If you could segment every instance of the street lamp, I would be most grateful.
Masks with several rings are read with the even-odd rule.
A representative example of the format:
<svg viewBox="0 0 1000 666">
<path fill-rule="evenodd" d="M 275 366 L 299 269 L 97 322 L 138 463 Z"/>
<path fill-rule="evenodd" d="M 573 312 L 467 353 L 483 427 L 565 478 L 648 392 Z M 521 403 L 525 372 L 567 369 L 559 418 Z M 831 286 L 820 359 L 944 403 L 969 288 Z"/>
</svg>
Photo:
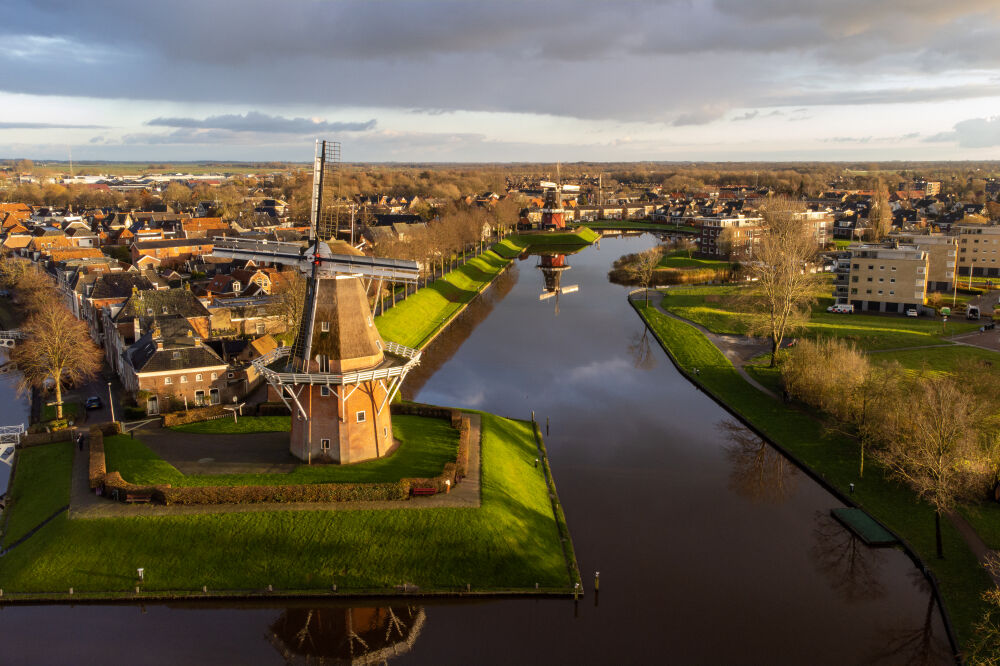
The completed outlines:
<svg viewBox="0 0 1000 666">
<path fill-rule="evenodd" d="M 115 423 L 114 407 L 113 402 L 112 387 L 112 383 L 109 381 L 107 384 L 108 387 L 109 403 L 111 417 L 111 421 Z"/>
</svg>

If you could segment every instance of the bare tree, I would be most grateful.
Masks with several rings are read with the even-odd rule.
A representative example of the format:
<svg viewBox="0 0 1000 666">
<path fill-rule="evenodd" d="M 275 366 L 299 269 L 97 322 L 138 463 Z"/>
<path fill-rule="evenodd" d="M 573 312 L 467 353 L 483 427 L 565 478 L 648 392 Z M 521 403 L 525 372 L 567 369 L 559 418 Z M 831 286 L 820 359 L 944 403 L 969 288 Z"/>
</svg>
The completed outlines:
<svg viewBox="0 0 1000 666">
<path fill-rule="evenodd" d="M 865 230 L 866 240 L 880 242 L 888 236 L 892 228 L 893 214 L 889 202 L 888 188 L 881 182 L 876 188 L 870 204 L 868 219 L 868 225 Z"/>
<path fill-rule="evenodd" d="M 1000 588 L 991 586 L 982 596 L 987 607 L 982 617 L 975 625 L 975 632 L 971 652 L 967 655 L 968 663 L 984 666 L 1000 666 Z M 995 555 L 991 555 L 986 567 L 995 577 L 1000 575 L 1000 559 Z"/>
<path fill-rule="evenodd" d="M 990 416 L 983 402 L 963 389 L 954 379 L 948 376 L 928 376 L 918 378 L 898 399 L 904 403 L 899 409 L 906 412 L 908 418 L 895 420 L 882 429 L 881 438 L 886 444 L 875 455 L 896 477 L 908 485 L 934 508 L 937 556 L 944 558 L 940 517 L 952 509 L 960 499 L 974 496 L 979 485 L 977 471 L 985 464 L 983 442 L 985 420 Z"/>
<path fill-rule="evenodd" d="M 718 423 L 718 429 L 732 442 L 726 446 L 726 454 L 732 464 L 729 487 L 735 491 L 755 501 L 766 503 L 781 503 L 788 499 L 794 492 L 798 471 L 787 458 L 763 440 L 737 422 L 730 420 L 723 420 Z"/>
<path fill-rule="evenodd" d="M 819 511 L 815 514 L 817 524 L 813 532 L 814 542 L 810 552 L 818 570 L 826 576 L 834 590 L 838 592 L 848 601 L 872 600 L 880 598 L 885 595 L 885 587 L 881 580 L 881 569 L 886 559 L 879 550 L 866 545 L 852 532 L 846 529 L 828 513 Z"/>
<path fill-rule="evenodd" d="M 86 325 L 75 317 L 61 302 L 54 298 L 43 307 L 36 309 L 29 317 L 21 329 L 27 337 L 14 348 L 11 357 L 21 375 L 20 390 L 26 391 L 31 387 L 43 388 L 50 379 L 54 384 L 57 418 L 63 418 L 62 399 L 62 384 L 68 381 L 77 383 L 93 377 L 100 368 L 101 353 L 91 339 Z"/>
<path fill-rule="evenodd" d="M 662 257 L 662 251 L 660 247 L 655 247 L 636 254 L 632 260 L 625 264 L 625 268 L 630 278 L 637 284 L 643 287 L 645 291 L 645 303 L 648 307 L 649 301 L 649 290 L 652 285 L 656 270 Z"/>
<path fill-rule="evenodd" d="M 273 293 L 276 297 L 272 305 L 272 312 L 283 318 L 286 324 L 288 333 L 293 340 L 297 337 L 304 307 L 306 292 L 306 281 L 300 270 L 291 270 L 280 273 L 284 278 L 280 288 Z"/>
<path fill-rule="evenodd" d="M 763 220 L 760 240 L 748 265 L 748 273 L 755 284 L 742 300 L 747 314 L 748 331 L 752 334 L 765 335 L 771 339 L 771 367 L 776 366 L 777 352 L 786 333 L 800 327 L 807 319 L 817 277 L 807 270 L 817 251 L 816 235 L 810 223 L 800 214 L 802 204 L 783 197 L 775 197 L 761 206 L 760 211 Z"/>
<path fill-rule="evenodd" d="M 637 369 L 648 370 L 656 366 L 656 357 L 653 353 L 653 348 L 650 342 L 648 327 L 644 327 L 641 334 L 637 332 L 632 334 L 628 347 L 628 351 L 634 367 Z"/>
</svg>

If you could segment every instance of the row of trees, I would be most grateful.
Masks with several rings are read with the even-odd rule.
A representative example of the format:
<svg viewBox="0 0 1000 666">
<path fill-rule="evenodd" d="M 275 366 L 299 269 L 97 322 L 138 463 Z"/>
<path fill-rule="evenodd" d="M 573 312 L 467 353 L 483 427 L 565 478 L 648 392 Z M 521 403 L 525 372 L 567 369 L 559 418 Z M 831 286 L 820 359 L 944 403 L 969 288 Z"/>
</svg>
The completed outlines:
<svg viewBox="0 0 1000 666">
<path fill-rule="evenodd" d="M 33 263 L 26 260 L 3 256 L 0 260 L 0 283 L 15 291 L 26 314 L 26 318 L 20 329 L 25 335 L 25 339 L 18 342 L 11 354 L 11 361 L 15 364 L 20 375 L 20 391 L 25 392 L 33 388 L 44 390 L 51 384 L 54 392 L 57 419 L 63 419 L 62 389 L 67 383 L 78 384 L 93 377 L 100 369 L 101 353 L 92 340 L 85 324 L 74 316 L 66 306 L 54 281 Z"/>
<path fill-rule="evenodd" d="M 815 341 L 802 340 L 782 364 L 781 372 L 785 390 L 792 396 L 830 415 L 834 429 L 856 437 L 859 444 L 859 476 L 863 476 L 866 456 L 873 455 L 893 476 L 905 483 L 934 508 L 938 557 L 943 557 L 940 522 L 941 515 L 954 509 L 958 501 L 984 498 L 1000 479 L 1000 421 L 995 397 L 1000 389 L 1000 379 L 993 370 L 965 364 L 950 374 L 925 372 L 909 373 L 896 364 L 876 364 L 852 345 L 834 338 Z"/>
</svg>

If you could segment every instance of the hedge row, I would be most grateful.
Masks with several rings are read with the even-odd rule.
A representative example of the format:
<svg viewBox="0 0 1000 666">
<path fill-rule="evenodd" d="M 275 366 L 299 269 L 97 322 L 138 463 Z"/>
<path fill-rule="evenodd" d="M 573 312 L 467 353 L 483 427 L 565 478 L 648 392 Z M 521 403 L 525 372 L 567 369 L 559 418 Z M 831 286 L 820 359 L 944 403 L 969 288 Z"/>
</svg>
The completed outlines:
<svg viewBox="0 0 1000 666">
<path fill-rule="evenodd" d="M 105 484 L 107 475 L 105 454 L 103 440 L 104 435 L 100 427 L 96 426 L 91 428 L 89 439 L 89 469 L 88 476 L 90 489 L 95 490 Z"/>
<path fill-rule="evenodd" d="M 413 415 L 428 418 L 434 418 L 447 420 L 451 421 L 453 427 L 458 427 L 458 421 L 456 420 L 461 418 L 459 411 L 451 409 L 416 403 L 394 403 L 390 406 L 391 414 L 408 415 Z"/>
<path fill-rule="evenodd" d="M 470 420 L 466 417 L 460 418 L 460 436 L 456 462 L 456 466 L 457 482 L 467 475 L 470 448 L 471 428 Z"/>
<path fill-rule="evenodd" d="M 226 413 L 224 407 L 220 404 L 193 408 L 185 411 L 163 414 L 163 427 L 169 427 L 207 420 L 212 417 L 224 415 Z"/>
<path fill-rule="evenodd" d="M 280 402 L 269 402 L 259 403 L 257 406 L 257 416 L 285 416 L 290 415 L 290 410 L 284 403 L 279 401 Z"/>
</svg>

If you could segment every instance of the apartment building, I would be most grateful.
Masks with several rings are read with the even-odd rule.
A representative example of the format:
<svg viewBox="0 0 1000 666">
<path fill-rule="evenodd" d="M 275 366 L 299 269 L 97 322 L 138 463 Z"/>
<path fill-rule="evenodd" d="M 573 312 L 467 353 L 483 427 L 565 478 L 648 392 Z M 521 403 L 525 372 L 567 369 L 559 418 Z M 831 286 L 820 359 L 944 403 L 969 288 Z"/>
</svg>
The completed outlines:
<svg viewBox="0 0 1000 666">
<path fill-rule="evenodd" d="M 695 225 L 700 224 L 701 232 L 700 236 L 699 255 L 707 258 L 724 259 L 731 261 L 744 261 L 752 258 L 755 246 L 761 238 L 763 218 L 756 216 L 749 216 L 740 215 L 731 217 L 703 217 L 695 219 Z M 817 246 L 821 248 L 826 245 L 832 222 L 832 215 L 824 211 L 808 211 L 796 214 L 811 225 L 816 238 Z"/>
<path fill-rule="evenodd" d="M 929 253 L 912 245 L 901 245 L 895 242 L 878 245 L 861 244 L 848 246 L 849 260 L 839 262 L 834 284 L 834 295 L 838 303 L 851 303 L 857 311 L 902 313 L 911 308 L 920 308 L 926 301 Z"/>
<path fill-rule="evenodd" d="M 918 234 L 898 233 L 890 236 L 900 243 L 913 246 L 928 253 L 927 292 L 951 292 L 954 286 L 955 272 L 958 260 L 958 237 L 953 235 L 935 234 Z"/>
<path fill-rule="evenodd" d="M 958 232 L 958 275 L 968 277 L 971 273 L 973 277 L 984 277 L 991 278 L 1000 277 L 1000 226 L 992 226 L 969 224 L 960 224 L 955 227 Z"/>
</svg>

